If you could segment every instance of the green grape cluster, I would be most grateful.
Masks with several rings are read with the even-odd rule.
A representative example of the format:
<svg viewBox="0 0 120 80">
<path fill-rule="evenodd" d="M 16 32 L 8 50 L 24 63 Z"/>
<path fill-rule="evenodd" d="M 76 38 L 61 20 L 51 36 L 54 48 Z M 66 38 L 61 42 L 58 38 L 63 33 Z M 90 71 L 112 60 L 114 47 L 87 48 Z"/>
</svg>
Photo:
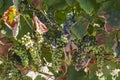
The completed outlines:
<svg viewBox="0 0 120 80">
<path fill-rule="evenodd" d="M 95 56 L 94 57 L 95 53 L 94 55 L 93 50 L 96 46 L 96 40 L 95 36 L 90 36 L 86 35 L 79 41 L 75 43 L 78 44 L 78 48 L 79 48 L 78 52 L 73 55 L 73 64 L 77 70 L 78 70 L 86 66 L 86 64 L 88 64 L 90 59 L 94 58 Z"/>
<path fill-rule="evenodd" d="M 74 65 L 76 70 L 84 69 L 84 68 L 88 66 L 86 65 L 90 65 L 88 64 L 92 65 L 96 64 L 97 66 L 98 71 L 96 71 L 96 76 L 97 74 L 98 78 L 102 76 L 104 74 L 103 69 L 103 67 L 105 63 L 104 62 L 106 57 L 105 54 L 107 54 L 107 51 L 106 51 L 104 46 L 102 45 L 98 46 L 94 45 L 96 46 L 89 46 L 85 47 L 83 51 L 85 52 L 76 54 L 75 58 L 76 57 L 75 61 L 76 60 L 75 62 L 74 60 Z M 90 60 L 94 60 L 95 62 L 96 63 L 90 62 Z M 80 54 L 79 56 L 77 55 Z"/>
<path fill-rule="evenodd" d="M 28 52 L 25 48 L 25 46 L 21 45 L 19 45 L 12 48 L 13 55 L 14 54 L 20 57 L 21 61 L 23 66 L 28 67 L 29 63 Z M 20 62 L 19 60 L 18 62 Z"/>
<path fill-rule="evenodd" d="M 100 78 L 104 75 L 103 69 L 105 62 L 104 64 L 105 60 L 105 56 L 106 58 L 105 54 L 107 53 L 104 46 L 102 45 L 98 46 L 97 48 L 97 46 L 93 48 L 93 52 L 96 59 L 97 68 L 98 70 L 96 72 L 96 76 L 98 76 L 98 79 L 101 80 Z"/>
<path fill-rule="evenodd" d="M 32 64 L 30 63 L 38 65 L 40 61 L 40 54 L 39 56 L 40 52 L 40 51 L 42 43 L 44 40 L 42 36 L 43 35 L 33 35 L 31 36 L 29 32 L 27 34 L 23 36 L 19 41 L 18 39 L 18 45 L 14 46 L 11 50 L 12 50 L 13 54 L 15 54 L 20 57 L 21 61 L 23 66 L 27 67 L 30 65 L 28 64 Z M 37 36 L 38 40 L 36 42 L 35 36 Z"/>
<path fill-rule="evenodd" d="M 38 41 L 37 44 L 40 45 L 44 42 L 44 38 L 43 35 L 39 34 L 34 35 L 37 36 Z"/>
<path fill-rule="evenodd" d="M 27 33 L 27 35 L 24 35 L 24 37 L 23 36 L 21 42 L 26 48 L 30 54 L 30 56 L 32 59 L 33 60 L 34 64 L 38 64 L 40 60 L 40 56 L 39 56 L 39 49 L 37 48 L 42 47 L 39 44 L 41 44 L 43 41 L 42 35 L 38 36 L 38 38 L 40 38 L 40 40 L 38 40 L 37 44 L 35 43 L 35 41 L 31 38 L 30 33 Z M 38 45 L 37 45 L 38 44 Z"/>
<path fill-rule="evenodd" d="M 19 71 L 16 67 L 15 64 L 16 66 L 16 60 L 15 62 L 12 58 L 8 58 L 8 59 L 5 57 L 0 57 L 0 61 L 2 61 L 2 63 L 0 65 L 0 69 L 2 69 L 2 72 L 0 74 L 0 80 L 21 80 L 21 75 Z"/>
<path fill-rule="evenodd" d="M 22 37 L 22 41 L 21 39 L 20 42 L 22 45 L 25 45 L 26 49 L 32 48 L 34 43 L 31 38 L 30 35 L 30 33 L 28 33 Z"/>
<path fill-rule="evenodd" d="M 61 61 L 64 60 L 64 56 L 63 47 L 65 47 L 68 42 L 68 41 L 65 35 L 63 35 L 59 38 L 56 38 L 55 45 L 54 44 L 55 48 L 56 49 L 52 49 L 52 64 L 53 62 L 52 66 L 54 70 L 55 68 L 56 72 L 57 70 L 58 72 L 61 64 Z"/>
<path fill-rule="evenodd" d="M 63 35 L 59 38 L 56 38 L 56 45 L 59 47 L 57 48 L 61 48 L 65 47 L 68 42 L 68 41 L 65 35 Z"/>
<path fill-rule="evenodd" d="M 97 60 L 97 64 L 98 68 L 103 66 L 104 62 L 105 55 L 104 57 L 105 51 L 104 46 L 100 46 L 96 49 L 94 49 L 96 58 Z"/>
<path fill-rule="evenodd" d="M 59 70 L 61 63 L 62 59 L 63 61 L 63 50 L 61 49 L 57 50 L 52 51 L 52 68 L 56 70 L 54 71 L 59 71 Z"/>
</svg>

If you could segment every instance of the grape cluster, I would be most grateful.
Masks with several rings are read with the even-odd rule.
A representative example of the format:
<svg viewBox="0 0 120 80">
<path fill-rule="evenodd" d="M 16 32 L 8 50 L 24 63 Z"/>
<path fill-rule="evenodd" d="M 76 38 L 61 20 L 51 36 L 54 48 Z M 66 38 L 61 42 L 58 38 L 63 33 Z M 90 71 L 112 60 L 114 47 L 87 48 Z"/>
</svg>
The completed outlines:
<svg viewBox="0 0 120 80">
<path fill-rule="evenodd" d="M 59 70 L 61 63 L 61 61 L 65 59 L 64 58 L 63 54 L 64 56 L 63 47 L 65 47 L 65 46 L 68 42 L 68 41 L 65 35 L 63 35 L 59 38 L 56 38 L 56 42 L 55 40 L 56 44 L 55 42 L 56 48 L 54 49 L 52 49 L 52 57 L 53 63 L 52 61 L 53 65 L 52 63 L 52 68 L 56 70 L 56 71 L 60 71 Z"/>
<path fill-rule="evenodd" d="M 97 75 L 99 80 L 103 75 L 104 73 L 103 72 L 104 60 L 105 62 L 104 58 L 105 60 L 105 55 L 104 55 L 106 52 L 105 48 L 103 47 L 105 46 L 100 45 L 102 46 L 94 47 L 93 50 L 94 55 L 96 58 L 96 62 L 98 70 L 96 72 L 96 77 Z"/>
<path fill-rule="evenodd" d="M 87 36 L 83 37 L 83 38 L 80 42 L 78 48 L 79 48 L 79 52 L 74 55 L 73 62 L 76 70 L 79 70 L 84 68 L 88 66 L 90 65 L 88 64 L 93 64 L 91 65 L 97 64 L 97 66 L 99 70 L 99 72 L 102 71 L 102 67 L 104 64 L 105 54 L 107 53 L 104 46 L 103 45 L 97 46 L 96 43 L 96 39 L 92 36 Z"/>
<path fill-rule="evenodd" d="M 38 51 L 39 53 L 38 49 L 39 51 L 38 47 L 40 47 L 39 44 L 41 44 L 43 40 L 44 39 L 40 36 L 37 37 L 41 39 L 40 40 L 37 40 L 39 41 L 35 43 L 30 36 L 30 33 L 29 33 L 23 37 L 21 43 L 22 41 L 23 46 L 24 44 L 26 48 L 30 54 L 30 56 L 32 59 L 34 63 L 34 64 L 38 64 L 40 60 L 40 57 Z M 38 45 L 35 44 L 38 43 Z"/>
<path fill-rule="evenodd" d="M 29 65 L 29 64 L 33 63 L 31 64 L 35 64 L 38 65 L 40 61 L 40 54 L 39 56 L 41 45 L 44 39 L 43 39 L 42 35 L 33 35 L 31 36 L 29 32 L 27 34 L 23 36 L 19 41 L 18 39 L 18 45 L 14 46 L 11 50 L 12 50 L 13 54 L 17 55 L 18 58 L 19 56 L 23 66 L 28 67 Z M 35 37 L 36 36 L 38 37 Z"/>
<path fill-rule="evenodd" d="M 68 43 L 67 36 L 66 35 L 62 35 L 60 38 L 56 38 L 56 45 L 60 48 L 66 47 L 64 46 Z"/>
<path fill-rule="evenodd" d="M 21 41 L 20 41 L 22 45 L 25 45 L 26 49 L 32 48 L 34 43 L 31 39 L 30 34 L 31 33 L 26 33 L 28 34 L 23 36 Z"/>
<path fill-rule="evenodd" d="M 53 50 L 52 53 L 52 67 L 54 70 L 55 71 L 59 71 L 59 70 L 61 63 L 61 62 L 63 58 L 63 50 L 61 49 L 57 50 Z"/>
<path fill-rule="evenodd" d="M 17 58 L 16 59 L 17 61 L 19 57 L 20 57 L 20 61 L 17 62 L 22 62 L 22 65 L 26 67 L 28 67 L 29 63 L 28 52 L 25 48 L 25 46 L 24 46 L 20 44 L 16 46 L 15 46 L 11 49 L 14 56 L 15 55 L 20 56 Z"/>
<path fill-rule="evenodd" d="M 0 76 L 0 80 L 20 80 L 21 79 L 21 75 L 19 71 L 16 67 L 15 65 L 17 64 L 15 60 L 12 58 L 0 57 L 0 61 L 2 61 L 2 63 L 0 65 L 0 69 L 1 73 Z"/>
<path fill-rule="evenodd" d="M 96 40 L 95 36 L 93 36 L 85 35 L 81 40 L 77 42 L 79 50 L 78 52 L 73 55 L 73 63 L 76 69 L 76 70 L 80 70 L 82 68 L 86 67 L 89 63 L 91 59 L 95 57 L 94 55 L 95 55 L 93 52 L 93 50 L 96 46 Z"/>
<path fill-rule="evenodd" d="M 105 55 L 104 57 L 105 51 L 104 46 L 99 46 L 98 48 L 93 51 L 95 51 L 96 61 L 97 59 L 96 63 L 97 61 L 97 66 L 100 70 L 103 66 L 104 62 Z"/>
</svg>

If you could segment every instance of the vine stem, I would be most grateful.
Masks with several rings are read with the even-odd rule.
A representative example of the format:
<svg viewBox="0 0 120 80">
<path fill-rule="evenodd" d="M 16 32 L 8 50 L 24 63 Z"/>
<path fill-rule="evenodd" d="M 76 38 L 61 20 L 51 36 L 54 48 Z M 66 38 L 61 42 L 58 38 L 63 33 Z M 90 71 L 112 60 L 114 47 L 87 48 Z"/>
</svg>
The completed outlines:
<svg viewBox="0 0 120 80">
<path fill-rule="evenodd" d="M 24 19 L 30 28 L 33 30 L 32 26 L 31 25 L 23 14 L 20 14 Z"/>
<path fill-rule="evenodd" d="M 48 77 L 49 78 L 50 78 L 55 75 L 51 75 L 47 73 L 39 71 L 39 73 L 44 75 Z"/>
<path fill-rule="evenodd" d="M 24 9 L 27 11 L 36 12 L 34 13 L 39 13 L 39 11 L 32 9 Z"/>
<path fill-rule="evenodd" d="M 49 21 L 52 26 L 53 26 L 53 24 L 46 14 L 40 9 L 39 12 L 42 13 L 45 18 Z"/>
<path fill-rule="evenodd" d="M 53 27 L 53 23 L 43 11 L 43 10 L 40 9 L 38 12 L 41 12 L 39 13 L 43 13 L 42 14 L 49 22 Z M 29 10 L 35 12 L 37 12 L 38 11 L 34 10 L 30 9 L 25 9 L 29 11 Z"/>
<path fill-rule="evenodd" d="M 41 72 L 38 73 L 48 76 L 53 76 L 55 75 L 51 75 L 47 73 Z"/>
</svg>

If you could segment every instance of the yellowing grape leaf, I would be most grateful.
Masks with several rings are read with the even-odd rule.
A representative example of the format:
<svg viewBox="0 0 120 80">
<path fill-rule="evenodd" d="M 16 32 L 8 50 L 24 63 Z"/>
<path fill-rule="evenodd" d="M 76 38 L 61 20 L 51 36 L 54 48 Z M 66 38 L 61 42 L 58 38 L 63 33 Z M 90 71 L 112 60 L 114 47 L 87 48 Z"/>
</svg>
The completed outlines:
<svg viewBox="0 0 120 80">
<path fill-rule="evenodd" d="M 17 10 L 15 6 L 10 6 L 8 10 L 5 12 L 4 13 L 2 17 L 2 19 L 7 26 L 8 27 L 12 30 L 14 38 L 16 38 L 16 37 L 18 34 L 18 30 L 19 30 L 18 26 L 19 26 L 20 17 L 18 16 L 20 16 L 18 11 Z"/>
<path fill-rule="evenodd" d="M 40 21 L 36 15 L 33 15 L 33 21 L 36 27 L 36 32 L 40 33 L 38 34 L 43 34 L 48 31 L 48 30 L 45 24 L 44 24 Z"/>
</svg>

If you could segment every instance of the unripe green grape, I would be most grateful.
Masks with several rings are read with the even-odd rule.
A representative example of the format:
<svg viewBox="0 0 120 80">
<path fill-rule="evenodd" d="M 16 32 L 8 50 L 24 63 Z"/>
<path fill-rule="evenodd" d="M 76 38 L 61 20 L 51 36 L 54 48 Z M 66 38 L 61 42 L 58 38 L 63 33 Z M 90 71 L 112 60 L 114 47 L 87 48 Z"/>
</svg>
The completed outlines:
<svg viewBox="0 0 120 80">
<path fill-rule="evenodd" d="M 40 58 L 36 50 L 32 48 L 32 49 L 29 50 L 31 57 L 35 64 L 38 64 L 40 60 Z"/>
<path fill-rule="evenodd" d="M 18 46 L 13 47 L 12 51 L 13 49 L 13 54 L 15 54 L 19 56 L 21 60 L 23 66 L 27 67 L 29 65 L 29 61 L 27 52 L 23 46 L 18 45 Z"/>
</svg>

